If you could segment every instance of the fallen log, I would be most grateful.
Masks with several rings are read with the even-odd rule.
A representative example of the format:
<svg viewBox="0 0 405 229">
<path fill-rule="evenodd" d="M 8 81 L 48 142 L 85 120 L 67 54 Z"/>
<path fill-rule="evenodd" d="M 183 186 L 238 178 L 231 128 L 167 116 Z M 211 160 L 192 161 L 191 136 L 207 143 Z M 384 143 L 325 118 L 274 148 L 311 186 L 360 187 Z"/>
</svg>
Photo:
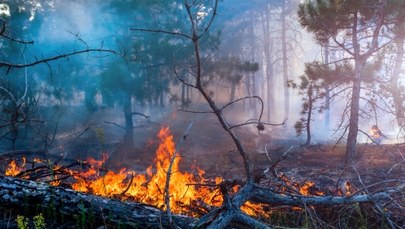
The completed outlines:
<svg viewBox="0 0 405 229">
<path fill-rule="evenodd" d="M 259 203 L 275 206 L 318 206 L 349 205 L 357 203 L 372 203 L 389 198 L 389 192 L 382 192 L 370 194 L 362 194 L 350 196 L 307 196 L 276 193 L 270 189 L 251 184 L 250 189 L 242 194 L 231 196 L 227 193 L 226 188 L 222 188 L 225 201 L 224 205 L 219 208 L 215 208 L 200 219 L 179 215 L 172 215 L 172 224 L 167 213 L 149 205 L 127 201 L 123 201 L 101 197 L 90 194 L 77 192 L 73 190 L 60 187 L 56 187 L 43 183 L 0 175 L 0 209 L 28 209 L 29 213 L 36 214 L 32 211 L 46 212 L 53 211 L 57 214 L 62 215 L 67 219 L 76 215 L 85 216 L 92 216 L 95 222 L 99 222 L 98 226 L 113 225 L 111 228 L 119 227 L 134 228 L 193 228 L 197 226 L 212 228 L 225 228 L 232 222 L 238 222 L 247 225 L 255 225 L 256 228 L 269 228 L 270 225 L 264 224 L 256 219 L 252 218 L 241 211 L 239 207 L 248 200 Z M 402 186 L 397 189 L 403 190 Z M 24 214 L 19 212 L 16 214 Z"/>
<path fill-rule="evenodd" d="M 358 203 L 371 203 L 380 200 L 389 198 L 388 193 L 384 192 L 379 192 L 371 194 L 361 194 L 350 196 L 309 196 L 286 194 L 282 194 L 276 193 L 269 189 L 255 185 L 251 193 L 249 200 L 260 203 L 275 205 L 303 206 L 325 206 L 342 205 L 346 205 Z"/>
<path fill-rule="evenodd" d="M 91 215 L 95 217 L 95 221 L 108 224 L 126 228 L 172 228 L 174 225 L 170 223 L 166 213 L 160 210 L 148 205 L 132 202 L 125 202 L 117 200 L 105 198 L 89 194 L 80 193 L 73 190 L 59 187 L 50 186 L 47 184 L 0 175 L 0 209 L 18 209 L 27 208 L 57 211 L 58 214 L 62 214 L 66 217 L 70 217 L 74 215 Z M 181 228 L 191 228 L 195 222 L 194 218 L 178 215 L 172 215 L 174 224 Z"/>
</svg>

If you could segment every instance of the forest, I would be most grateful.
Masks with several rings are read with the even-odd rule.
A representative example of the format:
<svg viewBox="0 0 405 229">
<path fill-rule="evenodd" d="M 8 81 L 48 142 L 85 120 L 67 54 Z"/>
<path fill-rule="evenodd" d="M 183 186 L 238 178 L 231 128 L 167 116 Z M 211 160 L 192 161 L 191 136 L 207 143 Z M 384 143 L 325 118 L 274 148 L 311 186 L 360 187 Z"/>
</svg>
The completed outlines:
<svg viewBox="0 0 405 229">
<path fill-rule="evenodd" d="M 57 228 L 371 228 L 405 228 L 405 0 L 81 0 L 0 0 L 0 214 L 0 228 L 34 229 Z"/>
</svg>

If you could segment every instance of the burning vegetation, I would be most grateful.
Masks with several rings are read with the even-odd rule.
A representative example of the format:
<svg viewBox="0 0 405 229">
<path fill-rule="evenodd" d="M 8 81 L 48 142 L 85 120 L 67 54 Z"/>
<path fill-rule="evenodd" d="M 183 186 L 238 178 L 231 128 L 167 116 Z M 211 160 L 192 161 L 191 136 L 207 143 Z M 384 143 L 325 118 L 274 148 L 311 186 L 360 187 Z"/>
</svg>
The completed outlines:
<svg viewBox="0 0 405 229">
<path fill-rule="evenodd" d="M 117 172 L 105 169 L 105 164 L 108 159 L 108 154 L 103 154 L 100 160 L 90 158 L 85 161 L 75 161 L 68 165 L 63 166 L 58 164 L 58 161 L 53 161 L 35 158 L 30 162 L 24 157 L 18 162 L 12 159 L 6 167 L 5 175 L 49 183 L 50 185 L 70 188 L 76 191 L 112 198 L 139 202 L 151 205 L 166 211 L 165 195 L 170 195 L 170 205 L 172 213 L 188 215 L 194 217 L 204 215 L 213 208 L 221 206 L 223 202 L 223 196 L 219 188 L 224 179 L 220 177 L 210 178 L 204 178 L 205 171 L 196 167 L 194 173 L 181 171 L 179 167 L 182 158 L 178 152 L 174 157 L 176 147 L 168 127 L 163 127 L 157 135 L 160 143 L 156 151 L 154 165 L 150 165 L 144 173 L 140 174 L 134 171 L 122 168 Z M 281 175 L 278 184 L 275 185 L 277 193 L 292 194 L 307 196 L 322 196 L 326 193 L 319 189 L 313 181 L 295 182 L 285 175 Z M 269 218 L 272 213 L 270 205 L 255 203 L 248 201 L 240 208 L 246 213 L 252 216 L 264 218 Z M 241 182 L 233 181 L 228 183 L 230 194 L 236 193 L 239 189 Z M 168 192 L 165 186 L 170 164 L 172 163 Z M 346 191 L 338 194 L 350 195 L 351 189 L 348 185 Z M 293 208 L 299 210 L 302 208 Z"/>
<path fill-rule="evenodd" d="M 405 31 L 401 26 L 405 20 L 405 5 L 396 1 L 363 1 L 359 4 L 352 1 L 297 1 L 291 6 L 285 1 L 258 1 L 254 4 L 239 2 L 238 8 L 233 1 L 145 1 L 135 6 L 132 1 L 105 1 L 101 4 L 60 1 L 51 1 L 48 5 L 36 0 L 0 4 L 2 58 L 0 65 L 10 77 L 4 77 L 1 82 L 0 157 L 5 176 L 0 174 L 0 213 L 9 214 L 8 219 L 0 220 L 0 228 L 9 226 L 10 219 L 16 218 L 19 229 L 28 227 L 28 222 L 17 213 L 44 221 L 42 212 L 54 228 L 206 228 L 211 229 L 234 228 L 267 228 L 271 226 L 315 228 L 404 228 L 404 148 L 386 149 L 381 143 L 385 136 L 375 124 L 369 133 L 361 128 L 373 119 L 381 125 L 380 116 L 395 118 L 403 136 L 404 106 L 400 76 L 403 66 Z M 60 158 L 54 150 L 66 142 L 76 142 L 78 147 L 83 147 L 85 133 L 93 129 L 98 147 L 86 147 L 90 156 L 106 150 L 105 145 L 123 147 L 114 157 L 120 162 L 136 163 L 122 155 L 135 150 L 135 129 L 143 123 L 160 125 L 168 113 L 162 111 L 171 102 L 170 108 L 194 114 L 212 113 L 216 124 L 228 138 L 229 143 L 220 138 L 214 147 L 233 145 L 230 165 L 237 168 L 232 179 L 215 173 L 208 177 L 203 169 L 193 166 L 188 170 L 180 169 L 181 155 L 167 126 L 158 132 L 159 145 L 153 160 L 138 154 L 136 160 L 151 164 L 143 172 L 127 167 L 110 169 L 108 152 L 97 159 L 75 160 L 73 145 Z M 281 156 L 269 155 L 266 139 L 263 150 L 250 146 L 252 139 L 241 137 L 241 132 L 254 130 L 259 136 L 268 131 L 268 126 L 285 126 L 280 132 L 285 132 L 296 111 L 288 84 L 299 91 L 302 100 L 301 119 L 296 125 L 297 133 L 306 132 L 307 138 L 305 148 L 299 143 L 284 151 L 291 142 L 284 143 Z M 334 123 L 337 127 L 336 133 L 341 135 L 337 143 L 345 137 L 346 150 L 339 166 L 327 159 L 328 149 L 304 158 L 304 151 L 317 151 L 311 136 L 316 133 L 327 139 Z M 302 28 L 314 34 L 323 58 L 307 64 L 303 73 L 296 63 L 300 63 L 302 54 L 288 48 L 301 43 L 293 22 L 297 17 Z M 378 170 L 381 154 L 372 159 L 368 151 L 382 147 L 394 162 Z M 59 34 L 65 20 L 79 29 L 71 33 L 75 41 L 69 45 L 63 36 L 48 36 Z M 312 172 L 315 166 L 314 176 L 328 175 L 334 184 L 326 185 L 296 171 L 300 169 Z M 257 150 L 266 153 L 265 166 L 257 167 L 251 156 Z M 291 168 L 285 165 L 279 170 L 278 165 L 289 156 L 293 148 L 297 148 Z M 91 116 L 106 116 L 108 108 L 119 112 L 121 116 L 89 121 Z M 360 132 L 373 141 L 363 150 L 357 139 Z M 124 130 L 120 135 L 113 130 L 109 136 L 102 126 L 107 125 Z M 311 125 L 324 121 L 322 130 L 315 132 Z M 300 83 L 294 82 L 294 76 L 304 74 Z M 319 166 L 323 163 L 331 163 L 323 172 Z M 184 110 L 199 107 L 203 101 L 203 110 Z M 32 149 L 30 155 L 17 149 Z M 242 112 L 235 110 L 236 105 L 244 106 Z M 305 163 L 312 160 L 313 168 L 306 167 Z M 240 120 L 235 118 L 237 112 L 244 114 Z M 67 218 L 75 225 L 63 224 Z M 330 112 L 341 108 L 335 117 Z M 52 76 L 57 65 L 57 78 Z M 315 111 L 325 113 L 316 117 Z M 58 15 L 73 16 L 61 19 Z M 44 64 L 45 68 L 32 68 Z M 233 160 L 237 153 L 239 161 Z M 217 153 L 213 159 L 219 160 Z"/>
<path fill-rule="evenodd" d="M 138 202 L 156 207 L 164 211 L 167 210 L 165 185 L 169 167 L 176 149 L 173 138 L 168 128 L 161 128 L 158 134 L 159 144 L 157 148 L 154 163 L 141 173 L 123 168 L 116 171 L 106 170 L 107 154 L 105 154 L 98 160 L 90 158 L 85 161 L 75 161 L 64 159 L 45 159 L 31 155 L 13 160 L 7 162 L 5 173 L 9 176 L 44 182 L 65 190 L 73 189 L 86 194 L 93 194 L 119 200 L 123 203 L 134 203 Z M 277 172 L 278 176 L 263 178 L 259 184 L 272 192 L 268 200 L 254 197 L 241 206 L 241 210 L 247 214 L 270 224 L 275 225 L 302 226 L 308 223 L 308 220 L 327 225 L 331 222 L 340 223 L 345 222 L 351 225 L 366 225 L 358 217 L 370 220 L 369 225 L 375 225 L 381 223 L 372 212 L 373 206 L 362 202 L 369 202 L 367 195 L 362 194 L 366 190 L 356 189 L 348 182 L 342 182 L 335 190 L 328 187 L 322 187 L 312 180 L 294 181 L 286 172 Z M 181 155 L 177 154 L 173 161 L 169 191 L 171 211 L 176 214 L 187 215 L 191 217 L 203 217 L 216 209 L 221 209 L 225 197 L 234 196 L 242 186 L 242 182 L 237 180 L 229 180 L 219 177 L 206 178 L 202 169 L 195 168 L 189 172 L 181 171 L 179 167 L 181 160 Z M 385 195 L 378 194 L 370 194 L 371 198 L 379 198 Z M 350 203 L 359 201 L 359 204 L 351 206 Z M 401 212 L 390 211 L 395 216 Z M 392 203 L 385 206 L 388 210 Z M 351 213 L 337 214 L 342 211 Z M 328 206 L 337 204 L 340 206 L 332 207 Z M 370 190 L 380 190 L 371 188 Z M 395 194 L 394 198 L 398 198 Z"/>
</svg>

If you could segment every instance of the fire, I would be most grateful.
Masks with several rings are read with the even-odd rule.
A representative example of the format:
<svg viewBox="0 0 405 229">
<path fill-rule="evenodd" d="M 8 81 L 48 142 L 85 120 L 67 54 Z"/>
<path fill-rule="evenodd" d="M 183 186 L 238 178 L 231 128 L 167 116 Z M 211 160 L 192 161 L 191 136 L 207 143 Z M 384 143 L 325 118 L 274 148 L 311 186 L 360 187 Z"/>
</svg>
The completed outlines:
<svg viewBox="0 0 405 229">
<path fill-rule="evenodd" d="M 6 170 L 5 175 L 8 176 L 16 176 L 21 173 L 21 172 L 25 170 L 24 168 L 26 163 L 26 159 L 27 158 L 23 157 L 23 161 L 21 165 L 22 166 L 18 166 L 15 160 L 12 160 L 9 164 Z"/>
<path fill-rule="evenodd" d="M 165 210 L 167 208 L 165 196 L 169 194 L 170 208 L 173 213 L 184 214 L 195 216 L 202 213 L 208 212 L 211 207 L 216 207 L 221 205 L 223 201 L 218 185 L 223 182 L 223 178 L 219 177 L 212 179 L 204 179 L 205 171 L 195 167 L 195 173 L 184 172 L 180 170 L 179 166 L 181 161 L 181 157 L 175 145 L 168 126 L 160 130 L 157 136 L 160 142 L 159 146 L 156 153 L 154 164 L 149 166 L 143 174 L 139 174 L 134 171 L 123 168 L 116 172 L 102 169 L 108 158 L 108 154 L 103 154 L 101 160 L 97 160 L 90 158 L 81 164 L 85 166 L 78 170 L 73 170 L 61 167 L 57 165 L 53 165 L 48 161 L 37 159 L 32 160 L 34 163 L 45 164 L 51 172 L 50 178 L 45 178 L 51 185 L 58 186 L 64 177 L 59 174 L 66 174 L 73 178 L 71 182 L 71 188 L 77 191 L 82 192 L 90 193 L 111 198 L 118 198 L 124 200 L 132 200 L 152 205 Z M 317 189 L 314 182 L 308 181 L 302 184 L 292 181 L 286 177 L 281 177 L 286 184 L 278 188 L 280 192 L 287 192 L 292 189 L 297 193 L 304 195 L 321 195 L 325 194 Z M 247 202 L 240 208 L 246 213 L 253 216 L 270 217 L 271 211 L 263 204 Z M 9 176 L 16 176 L 25 170 L 26 159 L 24 157 L 21 166 L 14 161 L 9 164 L 5 174 Z M 170 181 L 168 188 L 165 186 L 169 168 L 171 163 Z M 235 184 L 229 192 L 234 193 L 238 191 L 239 187 Z M 23 174 L 25 178 L 30 178 L 29 175 Z"/>
<path fill-rule="evenodd" d="M 378 127 L 377 125 L 374 125 L 371 127 L 370 134 L 373 141 L 373 143 L 380 144 L 385 136 Z"/>
<path fill-rule="evenodd" d="M 129 171 L 122 169 L 117 173 L 109 171 L 101 177 L 97 171 L 103 164 L 107 158 L 100 160 L 89 160 L 88 163 L 92 165 L 90 169 L 73 175 L 77 181 L 72 186 L 73 190 L 84 192 L 90 192 L 98 195 L 110 197 L 119 197 L 123 199 L 130 199 L 153 205 L 160 208 L 166 209 L 165 198 L 165 185 L 167 177 L 167 172 L 176 149 L 173 141 L 173 137 L 167 127 L 160 130 L 158 137 L 161 142 L 157 150 L 155 159 L 154 166 L 149 166 L 144 174 L 137 174 L 133 171 Z M 197 186 L 192 184 L 201 184 L 207 181 L 203 177 L 205 171 L 201 170 L 197 170 L 198 175 L 180 171 L 179 166 L 181 158 L 178 152 L 173 161 L 169 186 L 170 204 L 172 212 L 181 213 L 187 210 L 183 206 L 189 206 L 197 200 L 212 206 L 219 206 L 222 202 L 220 195 L 205 186 Z M 222 178 L 216 178 L 216 183 L 221 182 Z M 92 177 L 97 178 L 87 181 Z"/>
<path fill-rule="evenodd" d="M 306 181 L 299 189 L 299 193 L 302 195 L 308 196 L 312 195 L 316 195 L 321 196 L 325 194 L 325 193 L 317 189 L 315 185 L 315 182 L 311 181 Z"/>
</svg>

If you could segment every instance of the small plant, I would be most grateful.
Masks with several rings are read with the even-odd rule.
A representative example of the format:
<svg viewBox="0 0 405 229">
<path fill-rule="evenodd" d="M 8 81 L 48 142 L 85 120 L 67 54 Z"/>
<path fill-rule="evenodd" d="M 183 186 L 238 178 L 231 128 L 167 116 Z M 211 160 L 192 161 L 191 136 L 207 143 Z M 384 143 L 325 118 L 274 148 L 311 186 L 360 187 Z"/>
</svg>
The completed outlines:
<svg viewBox="0 0 405 229">
<path fill-rule="evenodd" d="M 42 213 L 39 214 L 33 217 L 33 221 L 35 229 L 44 229 L 46 228 L 45 219 L 42 214 Z"/>
<path fill-rule="evenodd" d="M 16 220 L 17 224 L 17 228 L 20 229 L 28 229 L 29 221 L 29 219 L 24 216 L 18 215 Z"/>
<path fill-rule="evenodd" d="M 37 215 L 33 217 L 33 221 L 34 227 L 36 229 L 45 229 L 46 227 L 45 219 L 41 212 L 40 214 Z M 29 229 L 29 220 L 28 218 L 24 216 L 18 215 L 16 220 L 18 229 Z"/>
</svg>

